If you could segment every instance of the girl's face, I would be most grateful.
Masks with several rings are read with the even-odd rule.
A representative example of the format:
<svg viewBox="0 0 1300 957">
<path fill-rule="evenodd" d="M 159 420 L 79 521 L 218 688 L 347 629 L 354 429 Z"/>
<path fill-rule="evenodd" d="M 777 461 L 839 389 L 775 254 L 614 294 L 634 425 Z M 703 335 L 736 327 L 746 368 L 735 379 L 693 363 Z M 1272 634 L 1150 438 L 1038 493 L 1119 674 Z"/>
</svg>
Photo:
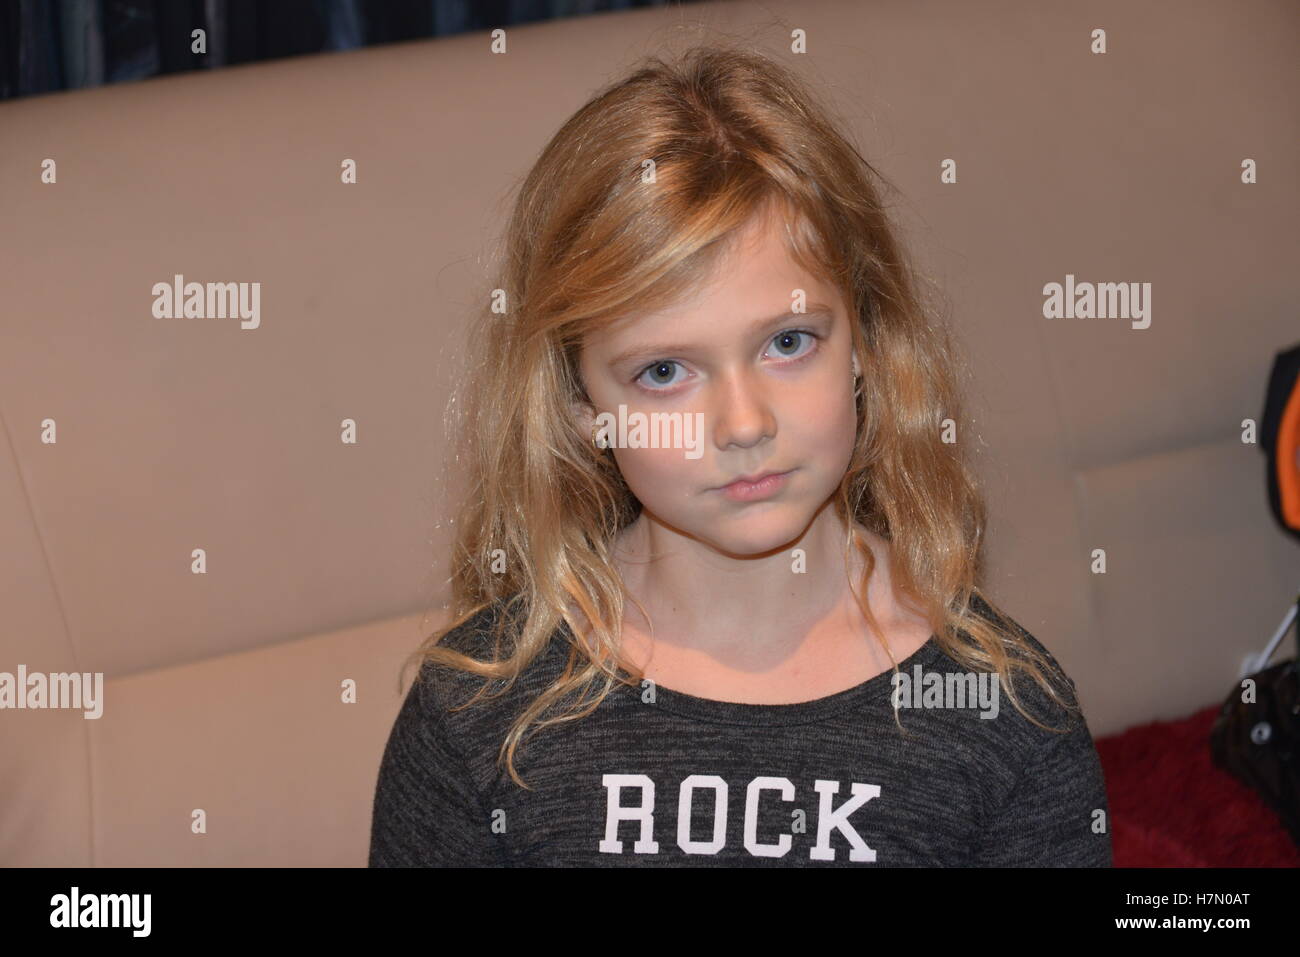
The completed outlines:
<svg viewBox="0 0 1300 957">
<path fill-rule="evenodd" d="M 703 429 L 689 458 L 686 448 L 615 448 L 612 453 L 627 484 L 643 505 L 646 518 L 733 556 L 752 556 L 777 550 L 801 537 L 838 486 L 849 463 L 856 436 L 854 358 L 847 307 L 835 289 L 799 268 L 784 247 L 785 221 L 775 215 L 748 226 L 723 261 L 713 282 L 684 307 L 634 318 L 605 329 L 585 342 L 579 366 L 593 406 L 579 422 L 589 436 L 597 414 L 626 408 L 630 428 L 640 412 L 649 423 L 653 413 L 679 413 L 693 425 L 702 412 Z M 777 488 L 746 496 L 722 490 L 736 479 L 782 472 Z M 804 291 L 804 314 L 792 313 L 798 289 Z"/>
</svg>

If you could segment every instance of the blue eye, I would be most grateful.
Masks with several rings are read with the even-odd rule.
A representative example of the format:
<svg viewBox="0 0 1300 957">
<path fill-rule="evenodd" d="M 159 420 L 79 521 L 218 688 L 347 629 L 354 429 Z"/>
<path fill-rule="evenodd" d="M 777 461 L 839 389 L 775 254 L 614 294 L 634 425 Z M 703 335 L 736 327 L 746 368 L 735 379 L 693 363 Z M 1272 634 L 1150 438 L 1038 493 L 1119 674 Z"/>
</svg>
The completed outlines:
<svg viewBox="0 0 1300 957">
<path fill-rule="evenodd" d="M 802 330 L 785 330 L 774 337 L 773 342 L 776 343 L 799 336 L 812 336 L 812 333 Z"/>
<path fill-rule="evenodd" d="M 794 348 L 792 352 L 782 352 L 778 354 L 797 362 L 811 353 L 807 348 L 800 353 L 801 337 L 814 341 L 821 337 L 807 329 L 789 329 L 778 333 L 770 342 L 780 348 Z M 675 360 L 659 360 L 643 368 L 633 379 L 633 383 L 641 383 L 647 375 L 664 377 L 648 380 L 658 385 L 644 385 L 649 391 L 663 391 L 663 387 L 677 384 L 672 377 L 673 369 L 682 365 Z M 781 343 L 794 343 L 782 347 Z"/>
<path fill-rule="evenodd" d="M 637 376 L 635 381 L 640 381 L 644 375 L 650 374 L 659 373 L 666 369 L 669 370 L 668 375 L 671 376 L 671 370 L 675 367 L 679 367 L 680 364 L 672 360 L 661 360 L 647 367 Z M 667 381 L 655 379 L 660 386 L 673 384 L 670 377 Z"/>
</svg>

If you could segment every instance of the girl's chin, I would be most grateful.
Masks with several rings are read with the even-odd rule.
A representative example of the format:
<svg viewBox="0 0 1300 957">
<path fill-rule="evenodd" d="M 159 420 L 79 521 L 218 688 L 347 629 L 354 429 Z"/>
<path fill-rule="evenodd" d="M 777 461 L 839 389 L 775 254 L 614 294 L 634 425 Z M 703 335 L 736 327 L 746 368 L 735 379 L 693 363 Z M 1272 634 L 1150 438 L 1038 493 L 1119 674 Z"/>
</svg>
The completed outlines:
<svg viewBox="0 0 1300 957">
<path fill-rule="evenodd" d="M 701 540 L 710 542 L 721 551 L 739 555 L 758 555 L 781 550 L 799 538 L 807 524 L 789 520 L 774 521 L 766 523 L 753 520 L 742 529 L 725 523 L 702 530 L 695 536 Z"/>
</svg>

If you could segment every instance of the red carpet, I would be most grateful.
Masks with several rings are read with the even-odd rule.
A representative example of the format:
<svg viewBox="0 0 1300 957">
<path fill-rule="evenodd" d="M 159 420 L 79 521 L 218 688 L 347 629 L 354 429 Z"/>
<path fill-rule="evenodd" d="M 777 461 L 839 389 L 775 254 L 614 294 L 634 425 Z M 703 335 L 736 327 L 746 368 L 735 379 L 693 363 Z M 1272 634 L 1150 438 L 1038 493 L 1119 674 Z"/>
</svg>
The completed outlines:
<svg viewBox="0 0 1300 957">
<path fill-rule="evenodd" d="M 1219 707 L 1217 703 L 1180 721 L 1150 723 L 1095 741 L 1103 767 L 1110 809 L 1115 867 L 1300 867 L 1300 851 L 1276 815 L 1254 791 L 1212 763 L 1208 735 Z"/>
</svg>

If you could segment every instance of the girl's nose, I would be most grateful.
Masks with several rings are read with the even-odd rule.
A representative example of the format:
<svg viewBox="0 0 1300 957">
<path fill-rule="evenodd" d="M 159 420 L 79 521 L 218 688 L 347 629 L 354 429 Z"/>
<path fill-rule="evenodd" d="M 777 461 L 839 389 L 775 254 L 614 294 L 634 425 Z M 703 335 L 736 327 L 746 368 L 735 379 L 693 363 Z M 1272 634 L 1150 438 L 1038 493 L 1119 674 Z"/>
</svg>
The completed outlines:
<svg viewBox="0 0 1300 957">
<path fill-rule="evenodd" d="M 719 449 L 731 446 L 748 447 L 774 435 L 776 426 L 775 418 L 765 389 L 755 378 L 739 373 L 723 378 L 712 397 L 711 418 L 714 424 L 714 441 Z"/>
</svg>

